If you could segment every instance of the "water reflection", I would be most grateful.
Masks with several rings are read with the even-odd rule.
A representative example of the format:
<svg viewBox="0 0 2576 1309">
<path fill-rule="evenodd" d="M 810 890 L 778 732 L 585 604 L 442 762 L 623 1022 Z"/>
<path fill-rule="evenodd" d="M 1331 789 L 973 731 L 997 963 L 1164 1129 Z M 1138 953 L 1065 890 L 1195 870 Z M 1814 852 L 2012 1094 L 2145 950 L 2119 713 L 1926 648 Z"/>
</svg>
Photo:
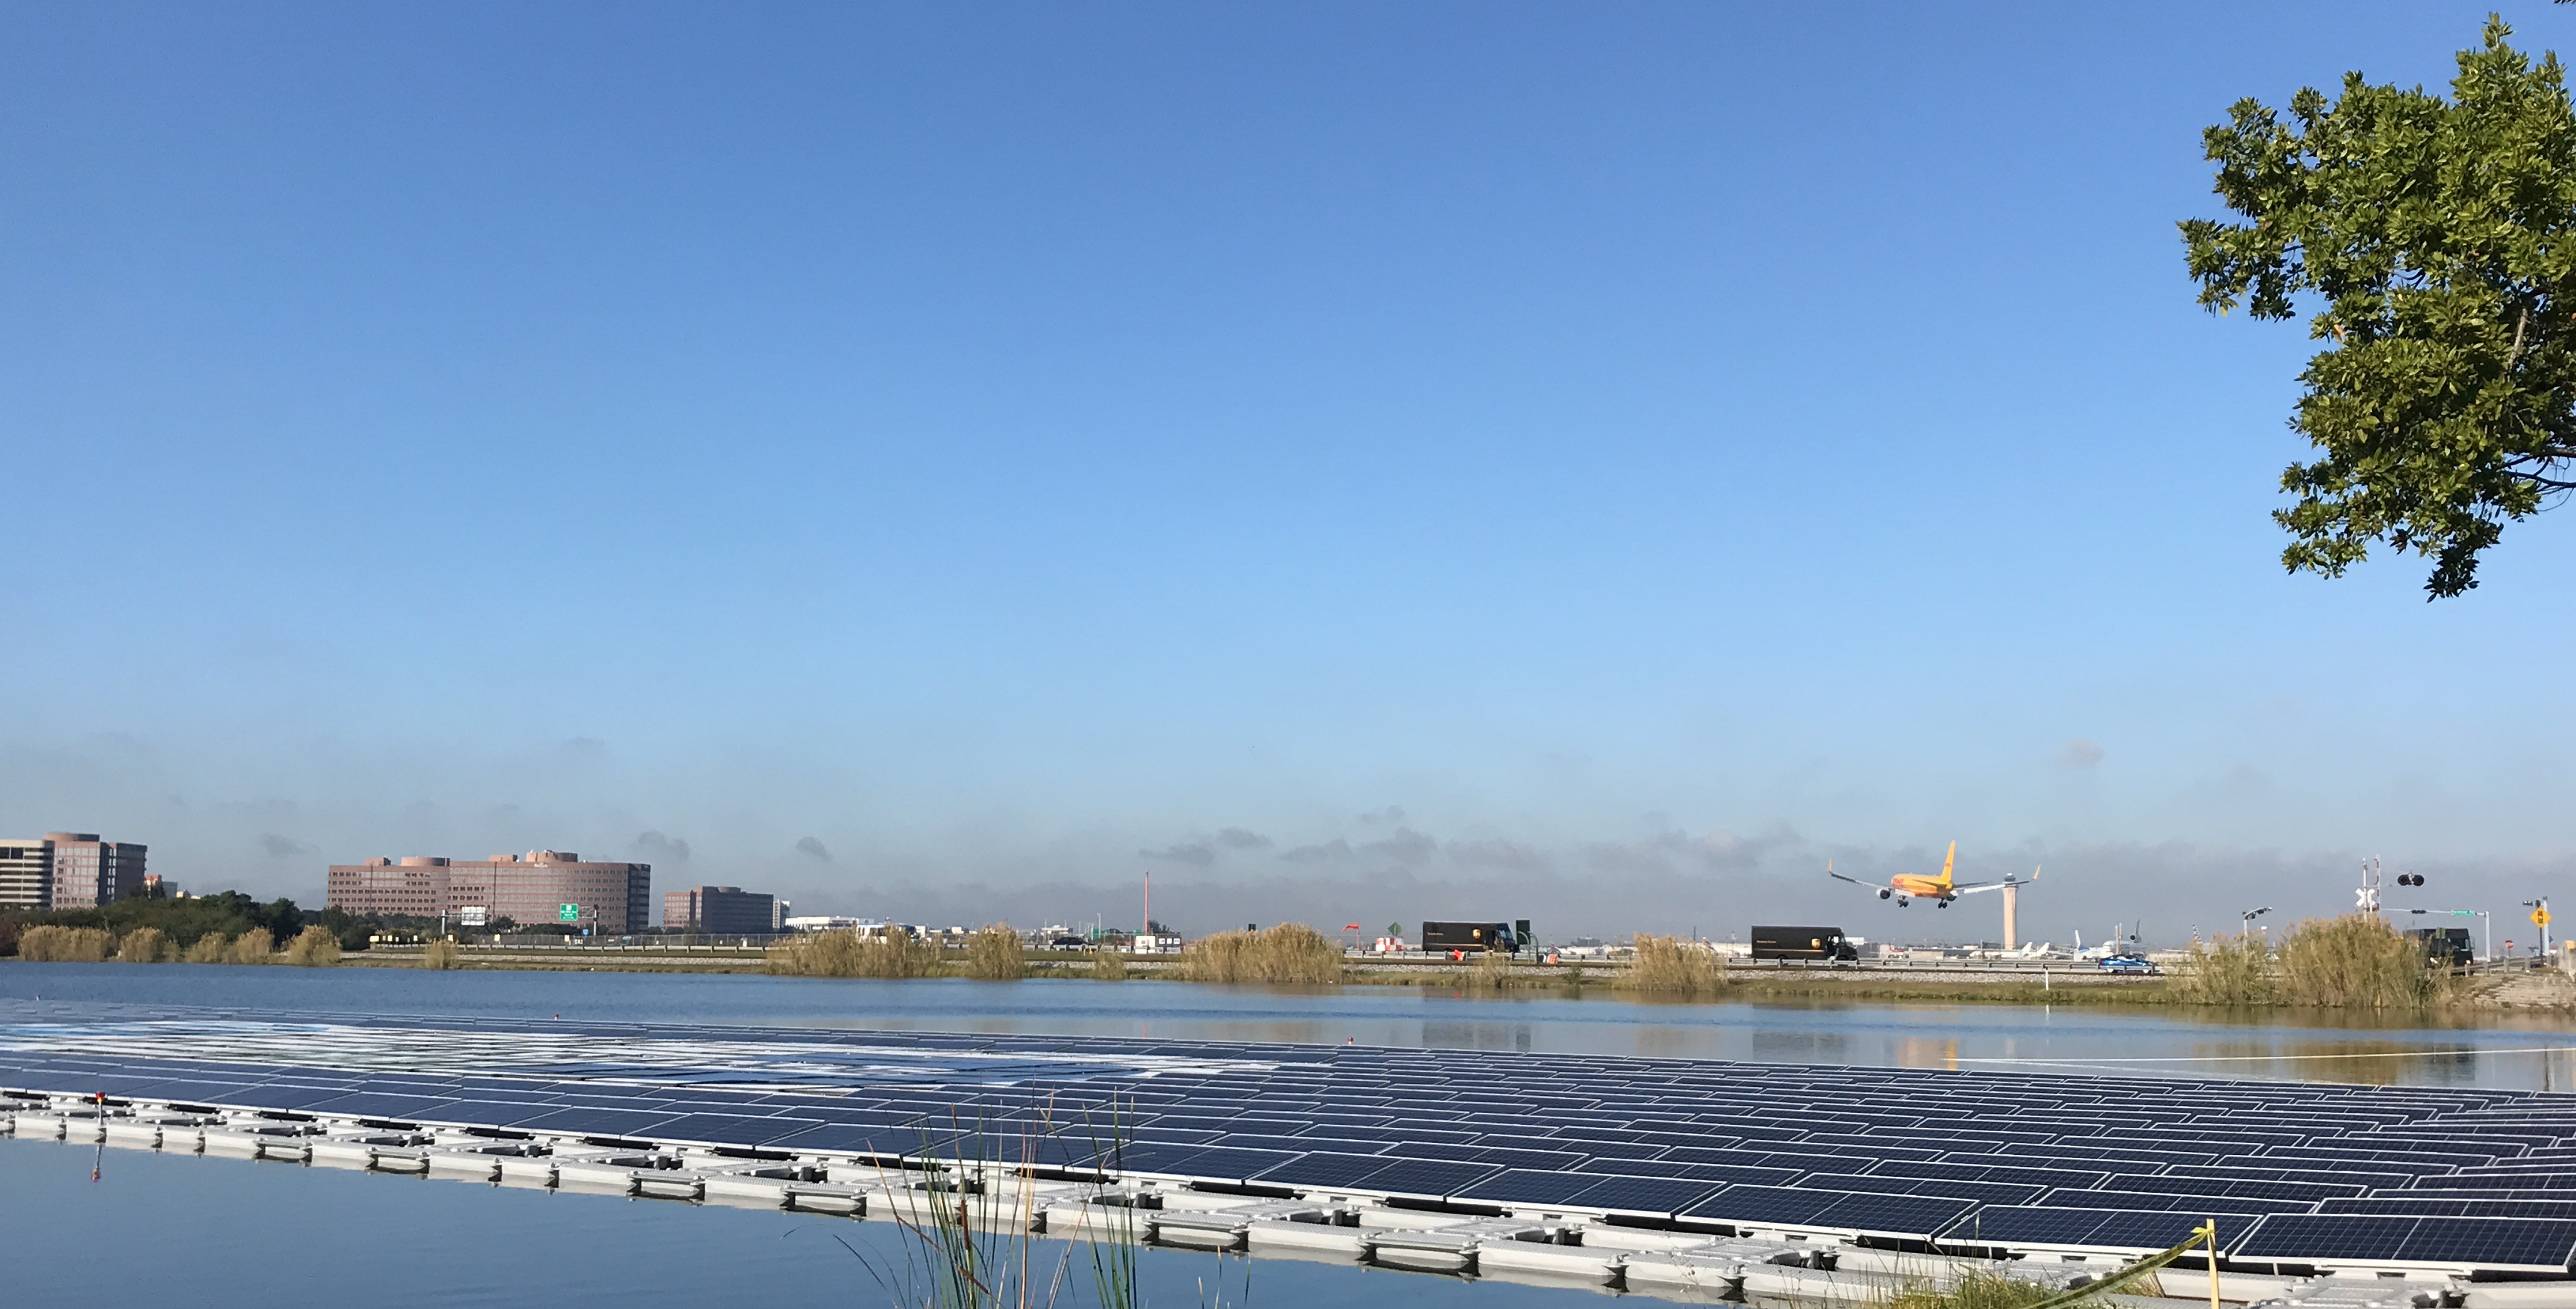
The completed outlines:
<svg viewBox="0 0 2576 1309">
<path fill-rule="evenodd" d="M 1954 1038 L 1919 1037 L 1895 1041 L 1895 1056 L 1890 1062 L 1902 1067 L 1958 1070 L 1959 1066 L 1959 1042 Z"/>
<path fill-rule="evenodd" d="M 1528 1023 L 1515 1022 L 1444 1020 L 1422 1023 L 1420 1041 L 1407 1043 L 1433 1048 L 1529 1053 L 1535 1048 L 1535 1032 Z"/>
<path fill-rule="evenodd" d="M 1787 1062 L 1851 1062 L 1852 1038 L 1850 1033 L 1835 1031 L 1758 1029 L 1751 1033 L 1750 1050 L 1755 1059 Z"/>
</svg>

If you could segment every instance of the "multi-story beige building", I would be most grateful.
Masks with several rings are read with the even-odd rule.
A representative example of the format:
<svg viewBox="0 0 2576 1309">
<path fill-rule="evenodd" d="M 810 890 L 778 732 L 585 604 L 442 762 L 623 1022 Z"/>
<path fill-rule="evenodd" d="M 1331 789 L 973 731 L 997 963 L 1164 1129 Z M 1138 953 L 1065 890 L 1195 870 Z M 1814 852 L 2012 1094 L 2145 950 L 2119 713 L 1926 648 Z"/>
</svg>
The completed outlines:
<svg viewBox="0 0 2576 1309">
<path fill-rule="evenodd" d="M 145 882 L 146 845 L 103 841 L 97 833 L 51 832 L 38 839 L 0 839 L 0 907 L 75 908 L 95 907 L 141 894 Z"/>
<path fill-rule="evenodd" d="M 352 913 L 433 917 L 479 906 L 491 917 L 506 916 L 518 924 L 574 923 L 602 935 L 624 935 L 650 926 L 650 864 L 582 861 L 575 853 L 540 850 L 521 855 L 496 855 L 484 860 L 458 860 L 441 857 L 374 858 L 357 865 L 332 865 L 327 872 L 326 904 Z M 565 917 L 565 905 L 573 906 L 573 917 Z"/>
</svg>

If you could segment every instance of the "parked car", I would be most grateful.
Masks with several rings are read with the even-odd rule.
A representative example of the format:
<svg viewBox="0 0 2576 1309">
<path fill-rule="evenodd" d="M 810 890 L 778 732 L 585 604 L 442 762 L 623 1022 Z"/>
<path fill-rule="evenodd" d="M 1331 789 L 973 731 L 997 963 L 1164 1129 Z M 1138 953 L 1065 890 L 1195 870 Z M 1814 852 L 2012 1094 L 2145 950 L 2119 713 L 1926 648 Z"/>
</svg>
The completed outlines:
<svg viewBox="0 0 2576 1309">
<path fill-rule="evenodd" d="M 2147 975 L 2161 975 L 2162 970 L 2159 965 L 2140 954 L 2117 954 L 2104 957 L 2099 962 L 2099 968 L 2102 972 Z"/>
</svg>

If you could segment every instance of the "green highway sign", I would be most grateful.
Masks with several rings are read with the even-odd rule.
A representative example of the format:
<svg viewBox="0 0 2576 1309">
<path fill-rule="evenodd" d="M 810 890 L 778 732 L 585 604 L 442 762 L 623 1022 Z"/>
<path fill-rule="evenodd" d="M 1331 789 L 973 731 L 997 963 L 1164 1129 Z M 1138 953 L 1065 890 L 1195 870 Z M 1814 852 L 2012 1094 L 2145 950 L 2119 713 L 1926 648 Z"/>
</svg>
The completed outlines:
<svg viewBox="0 0 2576 1309">
<path fill-rule="evenodd" d="M 558 916 L 559 922 L 572 923 L 580 922 L 580 905 L 571 903 L 559 904 Z"/>
</svg>

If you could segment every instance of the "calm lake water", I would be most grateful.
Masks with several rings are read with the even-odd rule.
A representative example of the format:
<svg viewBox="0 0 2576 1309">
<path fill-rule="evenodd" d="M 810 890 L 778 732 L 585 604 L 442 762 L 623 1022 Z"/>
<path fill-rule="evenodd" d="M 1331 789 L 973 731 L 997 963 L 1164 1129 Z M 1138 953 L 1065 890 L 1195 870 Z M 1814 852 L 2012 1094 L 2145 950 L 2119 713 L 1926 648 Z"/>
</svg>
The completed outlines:
<svg viewBox="0 0 2576 1309">
<path fill-rule="evenodd" d="M 156 965 L 0 964 L 0 997 L 191 1004 L 318 1012 L 427 1013 L 1024 1033 L 1062 1033 L 1956 1068 L 2491 1086 L 2554 1091 L 2576 1089 L 2576 1024 L 2559 1015 L 2481 1014 L 2435 1026 L 2327 1012 L 2272 1013 L 2250 1018 L 2153 1007 L 1837 1004 L 1644 1004 L 1599 993 L 1577 1000 L 1549 992 L 1470 997 L 1434 988 L 1241 989 L 1158 982 L 1033 981 L 999 984 L 957 980 L 878 982 L 763 977 Z"/>
<path fill-rule="evenodd" d="M 0 963 L 0 997 L 225 1006 L 287 1011 L 464 1014 L 993 1032 L 1102 1034 L 2168 1076 L 2260 1077 L 2561 1090 L 2576 1088 L 2576 1034 L 2565 1019 L 2485 1014 L 2454 1026 L 2422 1027 L 2308 1013 L 2235 1020 L 2176 1011 L 1988 1006 L 1660 1005 L 1549 995 L 1468 998 L 1434 989 L 1263 990 L 1156 983 L 845 982 L 761 977 L 36 964 Z M 758 1303 L 785 1306 L 920 1304 L 920 1285 L 906 1293 L 904 1237 L 895 1225 L 541 1192 L 233 1160 L 108 1150 L 93 1184 L 94 1147 L 0 1140 L 0 1222 L 15 1249 L 45 1254 L 11 1262 L 8 1304 L 120 1306 L 177 1297 L 206 1306 L 554 1306 Z M 1148 1305 L 1276 1303 L 1529 1309 L 1576 1304 L 1583 1293 L 1266 1259 L 1222 1265 L 1209 1255 L 1151 1251 L 1144 1264 Z M 1073 1269 L 1061 1305 L 1089 1304 L 1088 1273 Z"/>
</svg>

